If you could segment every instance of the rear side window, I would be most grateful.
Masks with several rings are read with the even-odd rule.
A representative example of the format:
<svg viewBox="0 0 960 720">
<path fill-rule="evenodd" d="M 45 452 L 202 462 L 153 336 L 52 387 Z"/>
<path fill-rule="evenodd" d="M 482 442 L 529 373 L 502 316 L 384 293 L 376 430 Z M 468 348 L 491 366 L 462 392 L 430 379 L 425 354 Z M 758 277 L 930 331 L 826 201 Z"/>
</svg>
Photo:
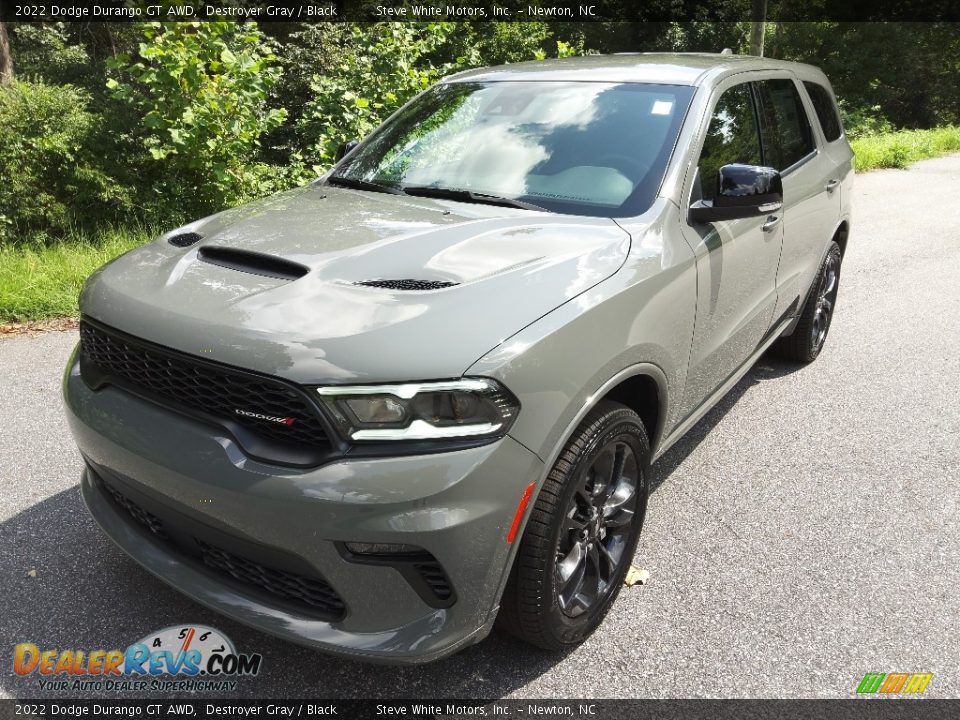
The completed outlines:
<svg viewBox="0 0 960 720">
<path fill-rule="evenodd" d="M 837 109 L 830 92 L 824 86 L 814 82 L 803 82 L 804 86 L 810 97 L 825 137 L 829 143 L 841 137 L 842 130 Z"/>
<path fill-rule="evenodd" d="M 788 79 L 775 79 L 756 82 L 764 159 L 764 164 L 781 171 L 797 162 L 813 151 L 814 147 L 809 121 L 807 117 L 797 88 L 793 81 Z"/>
<path fill-rule="evenodd" d="M 713 200 L 718 193 L 718 176 L 721 166 L 733 163 L 742 163 L 752 165 L 761 165 L 760 141 L 749 86 L 745 84 L 732 87 L 721 95 L 713 112 L 698 164 L 703 200 Z"/>
</svg>

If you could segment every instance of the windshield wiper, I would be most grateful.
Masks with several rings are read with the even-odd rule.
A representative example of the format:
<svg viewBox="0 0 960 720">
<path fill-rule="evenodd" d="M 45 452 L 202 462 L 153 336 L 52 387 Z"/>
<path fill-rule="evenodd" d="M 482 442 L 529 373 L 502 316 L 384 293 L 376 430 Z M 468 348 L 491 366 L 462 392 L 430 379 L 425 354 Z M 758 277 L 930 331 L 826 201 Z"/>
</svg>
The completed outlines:
<svg viewBox="0 0 960 720">
<path fill-rule="evenodd" d="M 394 194 L 404 194 L 404 191 L 398 187 L 391 186 L 344 176 L 332 176 L 326 179 L 327 184 L 355 189 Z"/>
<path fill-rule="evenodd" d="M 406 185 L 401 189 L 408 195 L 446 199 L 525 209 L 529 210 L 546 211 L 543 207 L 523 201 L 484 193 L 478 193 L 464 189 L 443 188 L 431 186 Z"/>
</svg>

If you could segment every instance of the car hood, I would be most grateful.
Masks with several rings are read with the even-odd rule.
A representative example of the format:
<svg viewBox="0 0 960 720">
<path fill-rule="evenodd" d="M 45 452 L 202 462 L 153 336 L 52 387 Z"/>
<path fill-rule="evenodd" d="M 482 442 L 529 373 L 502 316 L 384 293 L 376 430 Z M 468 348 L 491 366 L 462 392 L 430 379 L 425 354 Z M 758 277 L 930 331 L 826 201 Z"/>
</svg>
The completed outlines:
<svg viewBox="0 0 960 720">
<path fill-rule="evenodd" d="M 81 312 L 125 332 L 188 353 L 306 383 L 392 381 L 454 377 L 518 330 L 618 271 L 629 251 L 630 237 L 611 219 L 574 217 L 483 205 L 349 190 L 313 184 L 195 222 L 116 259 L 93 275 L 81 295 Z M 213 247 L 257 253 L 250 269 L 260 273 L 259 259 L 288 261 L 302 266 L 303 276 L 296 279 L 271 277 L 203 260 Z M 452 284 L 427 291 L 366 286 L 357 283 L 408 279 Z M 191 247 L 179 248 L 166 241 L 171 235 L 193 231 L 203 238 Z"/>
</svg>

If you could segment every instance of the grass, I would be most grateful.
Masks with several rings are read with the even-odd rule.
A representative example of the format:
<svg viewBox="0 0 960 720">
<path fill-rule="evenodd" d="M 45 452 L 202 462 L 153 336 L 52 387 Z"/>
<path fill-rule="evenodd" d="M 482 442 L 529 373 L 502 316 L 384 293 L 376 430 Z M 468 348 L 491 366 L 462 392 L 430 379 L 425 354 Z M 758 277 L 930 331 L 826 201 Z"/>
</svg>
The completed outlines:
<svg viewBox="0 0 960 720">
<path fill-rule="evenodd" d="M 114 257 L 149 240 L 151 236 L 148 231 L 136 229 L 106 230 L 92 239 L 80 235 L 46 247 L 20 247 L 0 245 L 0 322 L 40 320 L 77 315 L 77 297 L 84 281 L 93 271 Z"/>
<path fill-rule="evenodd" d="M 960 151 L 960 127 L 948 126 L 940 128 L 919 130 L 904 130 L 857 138 L 850 142 L 855 155 L 856 171 L 861 172 L 882 168 L 905 168 L 910 164 L 919 160 L 940 156 Z"/>
<path fill-rule="evenodd" d="M 91 272 L 112 258 L 150 239 L 152 233 L 144 229 L 115 229 L 106 231 L 93 238 L 79 235 L 49 246 L 33 248 L 0 245 L 0 324 L 12 321 L 21 322 L 77 316 L 77 297 L 84 281 Z M 916 161 L 960 151 L 960 127 L 950 126 L 929 130 L 907 130 L 856 138 L 851 142 L 856 158 L 856 170 L 860 172 L 881 168 L 903 168 Z"/>
</svg>

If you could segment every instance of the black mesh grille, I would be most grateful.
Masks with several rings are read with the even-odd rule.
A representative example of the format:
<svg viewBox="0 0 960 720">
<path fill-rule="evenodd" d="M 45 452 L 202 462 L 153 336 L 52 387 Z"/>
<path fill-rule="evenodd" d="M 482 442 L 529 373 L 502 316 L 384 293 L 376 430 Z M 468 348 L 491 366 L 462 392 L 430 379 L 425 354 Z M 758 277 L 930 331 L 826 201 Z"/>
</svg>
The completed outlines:
<svg viewBox="0 0 960 720">
<path fill-rule="evenodd" d="M 273 594 L 286 599 L 305 603 L 323 612 L 336 616 L 343 616 L 344 604 L 334 590 L 325 582 L 284 571 L 270 568 L 233 554 L 197 539 L 204 563 L 211 568 L 228 574 L 242 582 L 255 585 Z"/>
<path fill-rule="evenodd" d="M 169 539 L 161 520 L 156 516 L 142 508 L 110 485 L 104 482 L 103 485 L 118 505 L 132 516 L 134 520 L 162 539 Z"/>
<path fill-rule="evenodd" d="M 180 233 L 169 238 L 168 242 L 173 245 L 180 248 L 187 247 L 197 242 L 203 238 L 198 233 Z"/>
<path fill-rule="evenodd" d="M 363 286 L 406 291 L 424 291 L 441 289 L 457 285 L 458 283 L 447 281 L 421 280 L 411 279 L 397 279 L 395 280 L 383 279 L 358 282 L 354 284 Z"/>
<path fill-rule="evenodd" d="M 177 406 L 244 426 L 264 438 L 314 447 L 330 445 L 325 432 L 314 411 L 300 392 L 278 381 L 237 371 L 227 367 L 156 347 L 113 333 L 84 321 L 80 326 L 81 345 L 84 356 L 108 377 L 120 380 Z"/>
<path fill-rule="evenodd" d="M 331 620 L 341 618 L 345 611 L 345 605 L 335 590 L 322 579 L 311 578 L 266 566 L 228 552 L 197 538 L 193 538 L 197 551 L 204 564 L 215 570 L 229 575 L 236 580 L 246 584 L 254 585 L 274 595 L 296 603 L 303 603 Z M 162 520 L 143 508 L 107 482 L 101 479 L 102 484 L 114 501 L 138 523 L 163 540 L 170 541 L 169 536 Z"/>
</svg>

